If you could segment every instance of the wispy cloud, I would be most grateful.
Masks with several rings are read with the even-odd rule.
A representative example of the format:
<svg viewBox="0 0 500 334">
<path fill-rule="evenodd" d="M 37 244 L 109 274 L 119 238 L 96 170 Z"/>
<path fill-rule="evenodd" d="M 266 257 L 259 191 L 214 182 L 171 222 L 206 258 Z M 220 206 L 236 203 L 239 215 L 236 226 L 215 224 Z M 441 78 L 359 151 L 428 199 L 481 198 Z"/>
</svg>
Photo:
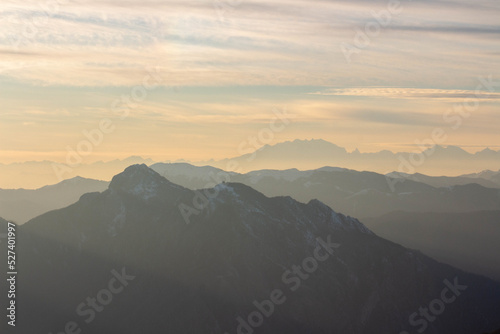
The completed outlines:
<svg viewBox="0 0 500 334">
<path fill-rule="evenodd" d="M 500 68 L 500 63 L 495 53 L 500 50 L 484 39 L 496 38 L 500 31 L 498 21 L 500 3 L 491 1 L 478 1 L 473 4 L 463 1 L 423 1 L 406 3 L 403 11 L 364 55 L 358 63 L 347 68 L 338 44 L 352 39 L 356 29 L 373 19 L 371 12 L 386 9 L 387 1 L 344 0 L 320 1 L 279 0 L 271 2 L 259 0 L 245 1 L 226 13 L 229 23 L 221 24 L 213 1 L 155 1 L 151 0 L 107 1 L 71 1 L 52 9 L 44 8 L 45 1 L 13 1 L 0 5 L 0 54 L 0 67 L 4 75 L 17 80 L 42 84 L 83 86 L 132 85 L 143 79 L 137 69 L 159 64 L 166 72 L 176 72 L 175 84 L 186 85 L 295 85 L 362 84 L 360 77 L 369 78 L 371 85 L 377 84 L 374 78 L 393 84 L 395 80 L 402 86 L 407 79 L 401 73 L 401 65 L 433 82 L 448 84 L 447 75 L 452 75 L 466 85 L 471 73 L 477 72 L 487 66 Z M 459 59 L 451 63 L 443 53 L 447 50 Z M 474 54 L 470 55 L 469 44 L 476 44 Z M 165 80 L 166 85 L 172 84 L 174 80 L 170 77 Z M 386 67 L 388 51 L 392 56 Z M 447 44 L 446 50 L 442 49 L 444 39 Z M 440 68 L 443 73 L 437 73 L 436 68 Z M 450 15 L 442 15 L 444 10 Z"/>
<path fill-rule="evenodd" d="M 495 92 L 468 90 L 427 89 L 407 88 L 384 88 L 380 87 L 374 88 L 369 87 L 367 88 L 361 87 L 363 88 L 334 88 L 312 93 L 310 94 L 317 95 L 346 96 L 357 97 L 385 98 L 398 99 L 460 99 L 472 97 L 480 99 L 485 99 L 500 100 L 500 93 Z"/>
</svg>

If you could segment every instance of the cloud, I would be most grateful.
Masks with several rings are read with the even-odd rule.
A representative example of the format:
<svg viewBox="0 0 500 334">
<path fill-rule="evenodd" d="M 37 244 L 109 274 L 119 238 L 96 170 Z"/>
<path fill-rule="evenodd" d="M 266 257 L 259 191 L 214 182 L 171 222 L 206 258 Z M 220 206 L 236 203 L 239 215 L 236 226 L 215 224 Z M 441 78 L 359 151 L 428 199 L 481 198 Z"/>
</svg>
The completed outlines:
<svg viewBox="0 0 500 334">
<path fill-rule="evenodd" d="M 446 84 L 450 75 L 463 82 L 470 74 L 481 75 L 486 65 L 496 69 L 500 66 L 495 47 L 482 37 L 496 36 L 500 30 L 497 20 L 500 9 L 498 2 L 478 1 L 472 5 L 464 1 L 436 1 L 402 2 L 404 9 L 373 41 L 356 63 L 348 67 L 338 45 L 344 42 L 352 43 L 356 30 L 374 19 L 371 13 L 387 9 L 387 1 L 346 0 L 328 1 L 277 0 L 272 2 L 259 0 L 243 0 L 218 10 L 215 0 L 167 1 L 144 0 L 108 1 L 89 0 L 84 2 L 68 1 L 64 5 L 48 7 L 45 1 L 12 1 L 0 7 L 0 68 L 3 74 L 13 79 L 43 85 L 104 86 L 134 85 L 142 80 L 141 68 L 159 64 L 167 73 L 176 72 L 175 82 L 169 77 L 165 84 L 209 86 L 226 85 L 323 85 L 335 83 L 360 85 L 362 79 L 373 85 L 375 80 L 383 80 L 385 84 L 403 85 L 407 79 L 402 73 L 401 66 L 432 83 Z M 446 51 L 452 53 L 456 59 L 453 63 L 441 56 Z M 473 58 L 469 58 L 470 45 L 474 45 Z M 443 38 L 447 44 L 446 50 L 442 50 Z M 449 15 L 441 15 L 445 9 Z M 438 75 L 436 69 L 445 72 Z"/>
<path fill-rule="evenodd" d="M 354 110 L 346 113 L 346 117 L 352 118 L 362 122 L 367 122 L 399 125 L 422 126 L 442 126 L 442 121 L 441 117 L 418 112 L 406 111 L 399 111 L 395 112 L 371 110 Z"/>
<path fill-rule="evenodd" d="M 374 88 L 368 87 L 362 87 L 360 88 L 334 88 L 316 92 L 309 94 L 316 95 L 345 96 L 356 97 L 384 98 L 399 99 L 455 99 L 474 98 L 483 99 L 500 100 L 500 92 L 479 91 L 469 90 L 458 90 L 436 89 L 401 88 L 388 88 L 378 87 Z"/>
</svg>

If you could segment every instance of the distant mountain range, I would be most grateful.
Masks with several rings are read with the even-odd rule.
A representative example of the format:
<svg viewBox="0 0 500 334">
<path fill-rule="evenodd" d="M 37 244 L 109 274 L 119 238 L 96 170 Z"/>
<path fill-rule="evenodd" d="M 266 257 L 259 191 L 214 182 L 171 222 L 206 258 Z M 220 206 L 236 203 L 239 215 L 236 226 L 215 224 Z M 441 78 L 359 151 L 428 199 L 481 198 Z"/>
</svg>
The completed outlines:
<svg viewBox="0 0 500 334">
<path fill-rule="evenodd" d="M 484 229 L 478 225 L 489 217 L 494 220 L 494 210 L 500 210 L 500 190 L 469 183 L 483 180 L 487 185 L 500 174 L 488 171 L 468 177 L 458 177 L 436 178 L 423 175 L 396 175 L 401 178 L 392 179 L 376 173 L 360 172 L 340 168 L 328 167 L 310 171 L 286 170 L 264 170 L 241 174 L 225 171 L 209 166 L 199 167 L 184 163 L 165 164 L 161 163 L 150 166 L 153 170 L 175 183 L 193 190 L 214 187 L 223 182 L 238 182 L 252 187 L 268 196 L 291 196 L 305 202 L 318 199 L 339 211 L 361 218 L 377 233 L 390 240 L 421 251 L 434 258 L 472 272 L 479 273 L 496 279 L 500 276 L 493 268 L 497 267 L 499 252 L 493 251 L 487 256 L 478 251 L 483 244 L 498 243 L 498 233 L 483 233 Z M 77 177 L 52 186 L 48 186 L 35 190 L 0 190 L 0 215 L 21 224 L 43 213 L 72 204 L 87 192 L 103 192 L 109 186 L 108 182 Z M 452 239 L 447 242 L 432 237 L 440 234 L 458 239 L 483 240 L 475 247 L 469 248 Z M 426 226 L 423 233 L 412 232 L 412 228 L 421 229 Z M 453 225 L 454 219 L 463 223 Z M 443 187 L 437 188 L 427 183 Z M 438 217 L 444 221 L 440 225 Z M 435 223 L 428 226 L 430 221 Z"/>
<path fill-rule="evenodd" d="M 19 273 L 37 273 L 18 275 L 19 303 L 22 307 L 22 319 L 11 332 L 15 334 L 58 333 L 68 326 L 90 333 L 165 333 L 208 334 L 257 332 L 264 334 L 278 333 L 303 334 L 351 333 L 356 334 L 415 332 L 464 334 L 488 332 L 500 327 L 500 283 L 461 271 L 376 236 L 357 220 L 335 212 L 316 199 L 304 204 L 286 196 L 270 198 L 244 184 L 227 182 L 195 192 L 169 181 L 145 165 L 134 165 L 114 177 L 106 191 L 86 194 L 73 205 L 41 215 L 18 228 Z M 195 205 L 187 222 L 181 207 Z M 422 307 L 436 315 L 423 316 Z M 200 193 L 206 196 L 207 200 L 200 199 Z"/>
<path fill-rule="evenodd" d="M 408 152 L 394 153 L 388 150 L 372 153 L 363 153 L 356 149 L 351 152 L 332 143 L 320 139 L 318 140 L 298 140 L 285 142 L 274 145 L 266 145 L 254 152 L 228 159 L 217 161 L 205 161 L 200 164 L 214 166 L 225 170 L 232 169 L 227 166 L 237 166 L 239 172 L 245 172 L 263 169 L 288 169 L 292 168 L 305 169 L 315 169 L 325 166 L 335 166 L 358 170 L 372 171 L 384 174 L 393 171 L 412 174 L 417 172 L 426 174 L 443 175 L 455 175 L 493 168 L 500 169 L 500 151 L 495 151 L 488 148 L 473 154 L 457 146 L 438 146 L 423 148 L 416 148 Z"/>
<path fill-rule="evenodd" d="M 144 163 L 149 165 L 155 162 L 150 159 L 145 159 L 141 157 L 134 156 L 121 160 L 115 160 L 104 162 L 101 161 L 89 164 L 84 163 L 74 166 L 70 166 L 50 161 L 33 161 L 20 163 L 4 164 L 0 164 L 0 188 L 5 189 L 16 189 L 20 188 L 31 189 L 36 189 L 44 186 L 58 183 L 64 180 L 80 176 L 81 177 L 102 180 L 111 180 L 112 177 L 130 165 Z"/>
<path fill-rule="evenodd" d="M 406 247 L 419 250 L 435 259 L 468 271 L 481 274 L 492 278 L 500 282 L 500 231 L 500 211 L 479 211 L 466 213 L 421 213 L 395 212 L 378 217 L 363 219 L 364 223 L 379 236 L 398 243 Z"/>
<path fill-rule="evenodd" d="M 488 180 L 496 184 L 500 185 L 500 171 L 494 172 L 496 171 L 486 170 L 479 173 L 476 173 L 463 175 L 464 177 L 471 178 L 476 179 L 474 180 L 483 179 Z"/>
<path fill-rule="evenodd" d="M 472 183 L 476 183 L 485 187 L 492 188 L 500 188 L 500 171 L 496 172 L 490 171 L 486 171 L 478 174 L 471 174 L 453 177 L 443 176 L 428 176 L 420 173 L 410 174 L 394 172 L 386 174 L 392 178 L 397 178 L 406 179 L 427 184 L 436 187 L 450 187 L 460 185 L 464 185 Z"/>
<path fill-rule="evenodd" d="M 252 187 L 268 196 L 284 196 L 288 195 L 305 202 L 314 199 L 319 199 L 337 210 L 356 217 L 374 217 L 395 211 L 428 212 L 466 212 L 484 210 L 500 210 L 500 184 L 494 183 L 500 172 L 483 172 L 482 176 L 440 177 L 431 177 L 420 174 L 411 175 L 391 173 L 387 176 L 371 172 L 362 172 L 334 167 L 324 167 L 316 170 L 300 171 L 296 169 L 284 170 L 267 170 L 255 171 L 244 174 L 228 172 L 209 166 L 199 167 L 184 163 L 156 163 L 151 168 L 172 181 L 192 190 L 214 186 L 224 181 L 239 182 Z M 107 182 L 76 177 L 53 186 L 49 186 L 34 190 L 0 190 L 0 215 L 21 224 L 44 212 L 66 206 L 74 202 L 84 193 L 104 190 L 108 186 Z"/>
<path fill-rule="evenodd" d="M 19 223 L 23 223 L 45 212 L 65 207 L 77 201 L 83 194 L 88 192 L 103 191 L 108 187 L 109 182 L 95 180 L 78 177 L 71 179 L 65 180 L 57 184 L 43 187 L 36 190 L 16 189 L 0 189 L 0 213 L 3 217 L 7 217 L 12 220 Z"/>
<path fill-rule="evenodd" d="M 188 162 L 201 167 L 206 165 L 240 173 L 266 169 L 284 169 L 297 168 L 303 170 L 317 169 L 326 166 L 336 166 L 349 169 L 371 171 L 386 174 L 393 171 L 410 174 L 419 173 L 431 175 L 457 175 L 475 172 L 488 169 L 500 169 L 500 152 L 488 149 L 472 154 L 459 147 L 453 146 L 415 149 L 409 152 L 395 153 L 385 150 L 374 153 L 363 153 L 358 150 L 351 152 L 332 143 L 320 139 L 318 140 L 298 140 L 263 146 L 255 151 L 248 149 L 238 151 L 240 155 L 230 159 Z M 122 160 L 117 160 L 87 164 L 84 162 L 73 167 L 48 161 L 7 164 L 0 164 L 0 188 L 28 188 L 32 189 L 77 176 L 96 179 L 107 180 L 131 164 L 144 163 L 148 165 L 156 163 L 150 159 L 144 159 L 140 157 L 132 157 Z M 424 152 L 419 155 L 413 152 L 420 152 Z"/>
<path fill-rule="evenodd" d="M 249 185 L 268 196 L 282 196 L 289 195 L 301 201 L 308 201 L 314 199 L 318 199 L 337 210 L 356 217 L 372 217 L 398 210 L 416 212 L 462 212 L 484 210 L 500 210 L 500 188 L 487 188 L 474 183 L 477 179 L 471 179 L 469 184 L 436 188 L 425 183 L 417 182 L 407 179 L 393 179 L 380 174 L 369 172 L 361 172 L 339 168 L 327 167 L 309 171 L 287 170 L 283 171 L 271 170 L 256 171 L 245 174 L 226 174 L 221 170 L 215 170 L 210 167 L 189 167 L 185 165 L 186 171 L 184 175 L 170 172 L 180 167 L 175 164 L 153 164 L 151 168 L 174 182 L 181 184 L 192 189 L 202 188 L 213 183 L 215 179 L 224 180 L 224 179 Z M 463 183 L 463 178 L 458 178 L 456 183 Z"/>
</svg>

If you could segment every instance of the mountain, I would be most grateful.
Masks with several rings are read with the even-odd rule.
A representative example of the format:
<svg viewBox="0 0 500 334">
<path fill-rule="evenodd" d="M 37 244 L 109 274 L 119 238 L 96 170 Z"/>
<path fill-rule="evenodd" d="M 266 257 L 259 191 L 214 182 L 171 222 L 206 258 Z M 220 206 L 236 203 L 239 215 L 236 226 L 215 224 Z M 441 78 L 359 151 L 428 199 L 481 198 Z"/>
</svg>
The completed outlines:
<svg viewBox="0 0 500 334">
<path fill-rule="evenodd" d="M 191 189 L 195 189 L 212 187 L 239 174 L 237 173 L 229 172 L 210 166 L 196 166 L 186 163 L 157 163 L 150 166 L 151 169 L 175 183 Z"/>
<path fill-rule="evenodd" d="M 412 174 L 416 173 L 435 174 L 441 175 L 444 173 L 456 175 L 492 167 L 500 169 L 500 152 L 490 150 L 472 154 L 457 146 L 443 146 L 437 145 L 425 148 L 417 148 L 409 152 L 402 152 L 396 153 L 386 150 L 370 153 L 361 153 L 358 149 L 349 152 L 344 148 L 321 139 L 297 140 L 284 142 L 273 145 L 265 145 L 257 149 L 250 149 L 249 143 L 243 142 L 238 148 L 241 155 L 232 158 L 215 161 L 211 160 L 193 164 L 202 165 L 209 165 L 226 170 L 232 170 L 242 173 L 264 169 L 285 169 L 296 168 L 306 170 L 319 168 L 323 166 L 338 166 L 344 168 L 359 170 L 369 170 L 385 174 L 389 171 Z M 227 167 L 235 165 L 237 169 Z"/>
<path fill-rule="evenodd" d="M 326 166 L 336 166 L 347 169 L 360 170 L 367 170 L 384 174 L 394 171 L 400 173 L 413 174 L 418 173 L 430 175 L 457 175 L 471 173 L 489 168 L 500 169 L 500 152 L 488 149 L 475 153 L 470 153 L 457 146 L 445 146 L 422 147 L 413 149 L 409 152 L 393 152 L 386 150 L 375 152 L 361 152 L 357 149 L 349 152 L 344 148 L 324 140 L 320 139 L 287 141 L 274 144 L 259 145 L 259 140 L 250 138 L 236 146 L 237 155 L 232 158 L 191 162 L 181 161 L 198 166 L 209 166 L 239 173 L 245 173 L 258 170 L 287 169 L 313 170 Z M 48 184 L 53 184 L 72 177 L 79 176 L 89 178 L 107 180 L 131 164 L 156 164 L 153 160 L 135 156 L 124 159 L 104 162 L 86 163 L 84 159 L 72 167 L 69 163 L 75 163 L 75 157 L 68 154 L 67 158 L 68 163 L 59 163 L 49 161 L 0 164 L 0 188 L 26 188 L 33 189 Z"/>
<path fill-rule="evenodd" d="M 438 260 L 452 265 L 467 271 L 482 274 L 500 282 L 500 246 L 498 242 L 500 238 L 500 211 L 480 211 L 465 213 L 421 213 L 395 212 L 374 218 L 364 219 L 365 224 L 378 235 L 407 247 L 418 250 Z"/>
<path fill-rule="evenodd" d="M 176 167 L 176 164 L 159 164 L 150 167 L 174 182 L 182 185 L 193 190 L 210 186 L 226 181 L 242 183 L 252 187 L 268 196 L 290 196 L 304 202 L 317 198 L 339 211 L 353 216 L 364 217 L 374 217 L 395 211 L 428 212 L 463 212 L 485 210 L 500 210 L 500 189 L 488 188 L 475 183 L 475 179 L 463 177 L 465 185 L 450 186 L 437 188 L 420 181 L 414 181 L 409 178 L 395 178 L 371 172 L 360 172 L 341 168 L 329 167 L 324 167 L 317 170 L 301 171 L 296 169 L 282 170 L 263 170 L 250 172 L 245 174 L 229 173 L 210 167 L 187 167 L 183 164 Z M 433 178 L 423 175 L 418 175 L 424 181 Z M 181 172 L 170 173 L 169 169 L 175 169 Z M 197 172 L 186 172 L 193 169 Z M 187 171 L 182 172 L 183 168 Z"/>
<path fill-rule="evenodd" d="M 185 163 L 156 163 L 150 168 L 175 183 L 193 190 L 213 187 L 222 182 L 236 182 L 246 184 L 269 196 L 283 196 L 290 195 L 304 202 L 317 198 L 340 211 L 350 215 L 362 217 L 374 217 L 387 213 L 400 210 L 418 212 L 462 212 L 484 210 L 500 210 L 499 189 L 487 189 L 487 185 L 495 186 L 494 182 L 481 178 L 459 177 L 432 177 L 420 174 L 409 175 L 392 173 L 387 176 L 375 173 L 361 172 L 335 167 L 323 167 L 316 170 L 300 171 L 296 169 L 282 170 L 261 170 L 242 174 L 231 172 L 209 166 L 195 166 Z M 108 182 L 86 179 L 77 177 L 60 183 L 35 190 L 0 190 L 0 214 L 21 224 L 38 215 L 48 211 L 64 207 L 77 201 L 83 193 L 106 190 Z M 472 185 L 473 181 L 484 186 Z"/>
<path fill-rule="evenodd" d="M 495 151 L 489 148 L 487 148 L 483 150 L 476 153 L 475 154 L 476 157 L 486 159 L 498 159 L 498 158 L 500 154 L 498 151 Z"/>
<path fill-rule="evenodd" d="M 87 178 L 103 180 L 110 180 L 113 176 L 132 164 L 137 164 L 141 163 L 150 164 L 155 163 L 150 159 L 146 159 L 136 156 L 132 156 L 125 159 L 118 159 L 104 162 L 100 161 L 92 163 L 86 163 L 84 159 L 81 162 L 74 165 L 70 165 L 66 162 L 62 163 L 50 161 L 32 161 L 19 163 L 3 164 L 0 163 L 0 188 L 7 189 L 15 189 L 19 188 L 30 189 L 36 189 L 49 184 L 55 184 L 67 179 L 73 178 L 78 176 Z M 73 163 L 79 161 L 74 158 L 68 160 Z"/>
<path fill-rule="evenodd" d="M 322 333 L 396 333 L 426 329 L 427 333 L 467 333 L 492 330 L 500 326 L 500 285 L 486 278 L 466 273 L 376 236 L 356 219 L 337 213 L 318 200 L 301 203 L 289 197 L 268 197 L 243 184 L 228 182 L 196 192 L 174 184 L 144 165 L 134 165 L 114 177 L 106 192 L 86 194 L 69 207 L 44 214 L 19 227 L 19 272 L 37 275 L 18 275 L 19 303 L 22 307 L 22 320 L 11 333 L 58 333 L 65 328 L 90 333 L 184 333 L 188 334 L 237 333 Z"/>
<path fill-rule="evenodd" d="M 486 178 L 478 177 L 474 178 L 465 176 L 450 177 L 446 176 L 429 176 L 419 173 L 411 174 L 392 172 L 392 173 L 385 174 L 389 177 L 394 178 L 401 178 L 423 183 L 430 185 L 434 187 L 448 187 L 460 185 L 464 185 L 474 183 L 478 184 L 484 187 L 491 188 L 500 188 L 500 183 L 495 182 Z"/>
<path fill-rule="evenodd" d="M 109 182 L 101 181 L 79 177 L 76 177 L 71 179 L 65 180 L 57 184 L 43 187 L 35 190 L 21 189 L 0 189 L 0 215 L 21 224 L 39 215 L 48 211 L 65 207 L 75 202 L 84 194 L 88 192 L 103 191 L 108 187 Z"/>
<path fill-rule="evenodd" d="M 462 175 L 462 177 L 470 178 L 474 180 L 474 182 L 477 182 L 477 180 L 482 180 L 482 179 L 490 181 L 500 186 L 500 170 L 498 171 L 484 170 L 483 172 L 477 173 Z"/>
</svg>

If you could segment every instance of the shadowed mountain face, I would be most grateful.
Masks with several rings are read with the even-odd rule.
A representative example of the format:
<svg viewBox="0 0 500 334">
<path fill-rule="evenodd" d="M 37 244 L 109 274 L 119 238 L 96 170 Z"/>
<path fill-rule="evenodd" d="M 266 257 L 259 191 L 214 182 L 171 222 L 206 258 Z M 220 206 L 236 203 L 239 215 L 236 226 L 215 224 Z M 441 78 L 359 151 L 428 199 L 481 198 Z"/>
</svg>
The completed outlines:
<svg viewBox="0 0 500 334">
<path fill-rule="evenodd" d="M 85 194 L 76 204 L 37 217 L 19 228 L 19 272 L 37 275 L 18 275 L 22 319 L 12 332 L 26 334 L 57 333 L 76 326 L 84 333 L 191 333 L 195 334 L 236 333 L 241 325 L 239 333 L 399 333 L 404 330 L 412 332 L 425 326 L 426 333 L 473 333 L 492 330 L 500 326 L 500 285 L 490 280 L 460 271 L 378 237 L 357 220 L 337 213 L 317 200 L 302 204 L 289 197 L 269 198 L 247 186 L 235 183 L 225 183 L 198 193 L 172 183 L 144 165 L 134 165 L 114 177 L 106 192 Z M 410 323 L 409 318 L 423 306 L 444 297 L 448 300 L 438 315 L 427 320 L 419 315 Z M 180 209 L 184 205 L 195 207 L 187 223 Z M 259 310 L 266 315 L 260 320 L 256 315 Z"/>
<path fill-rule="evenodd" d="M 375 218 L 364 219 L 365 223 L 376 233 L 382 237 L 401 244 L 406 247 L 417 249 L 434 258 L 462 269 L 484 275 L 500 281 L 500 227 L 500 211 L 480 211 L 469 213 L 418 213 L 396 212 Z"/>
</svg>

